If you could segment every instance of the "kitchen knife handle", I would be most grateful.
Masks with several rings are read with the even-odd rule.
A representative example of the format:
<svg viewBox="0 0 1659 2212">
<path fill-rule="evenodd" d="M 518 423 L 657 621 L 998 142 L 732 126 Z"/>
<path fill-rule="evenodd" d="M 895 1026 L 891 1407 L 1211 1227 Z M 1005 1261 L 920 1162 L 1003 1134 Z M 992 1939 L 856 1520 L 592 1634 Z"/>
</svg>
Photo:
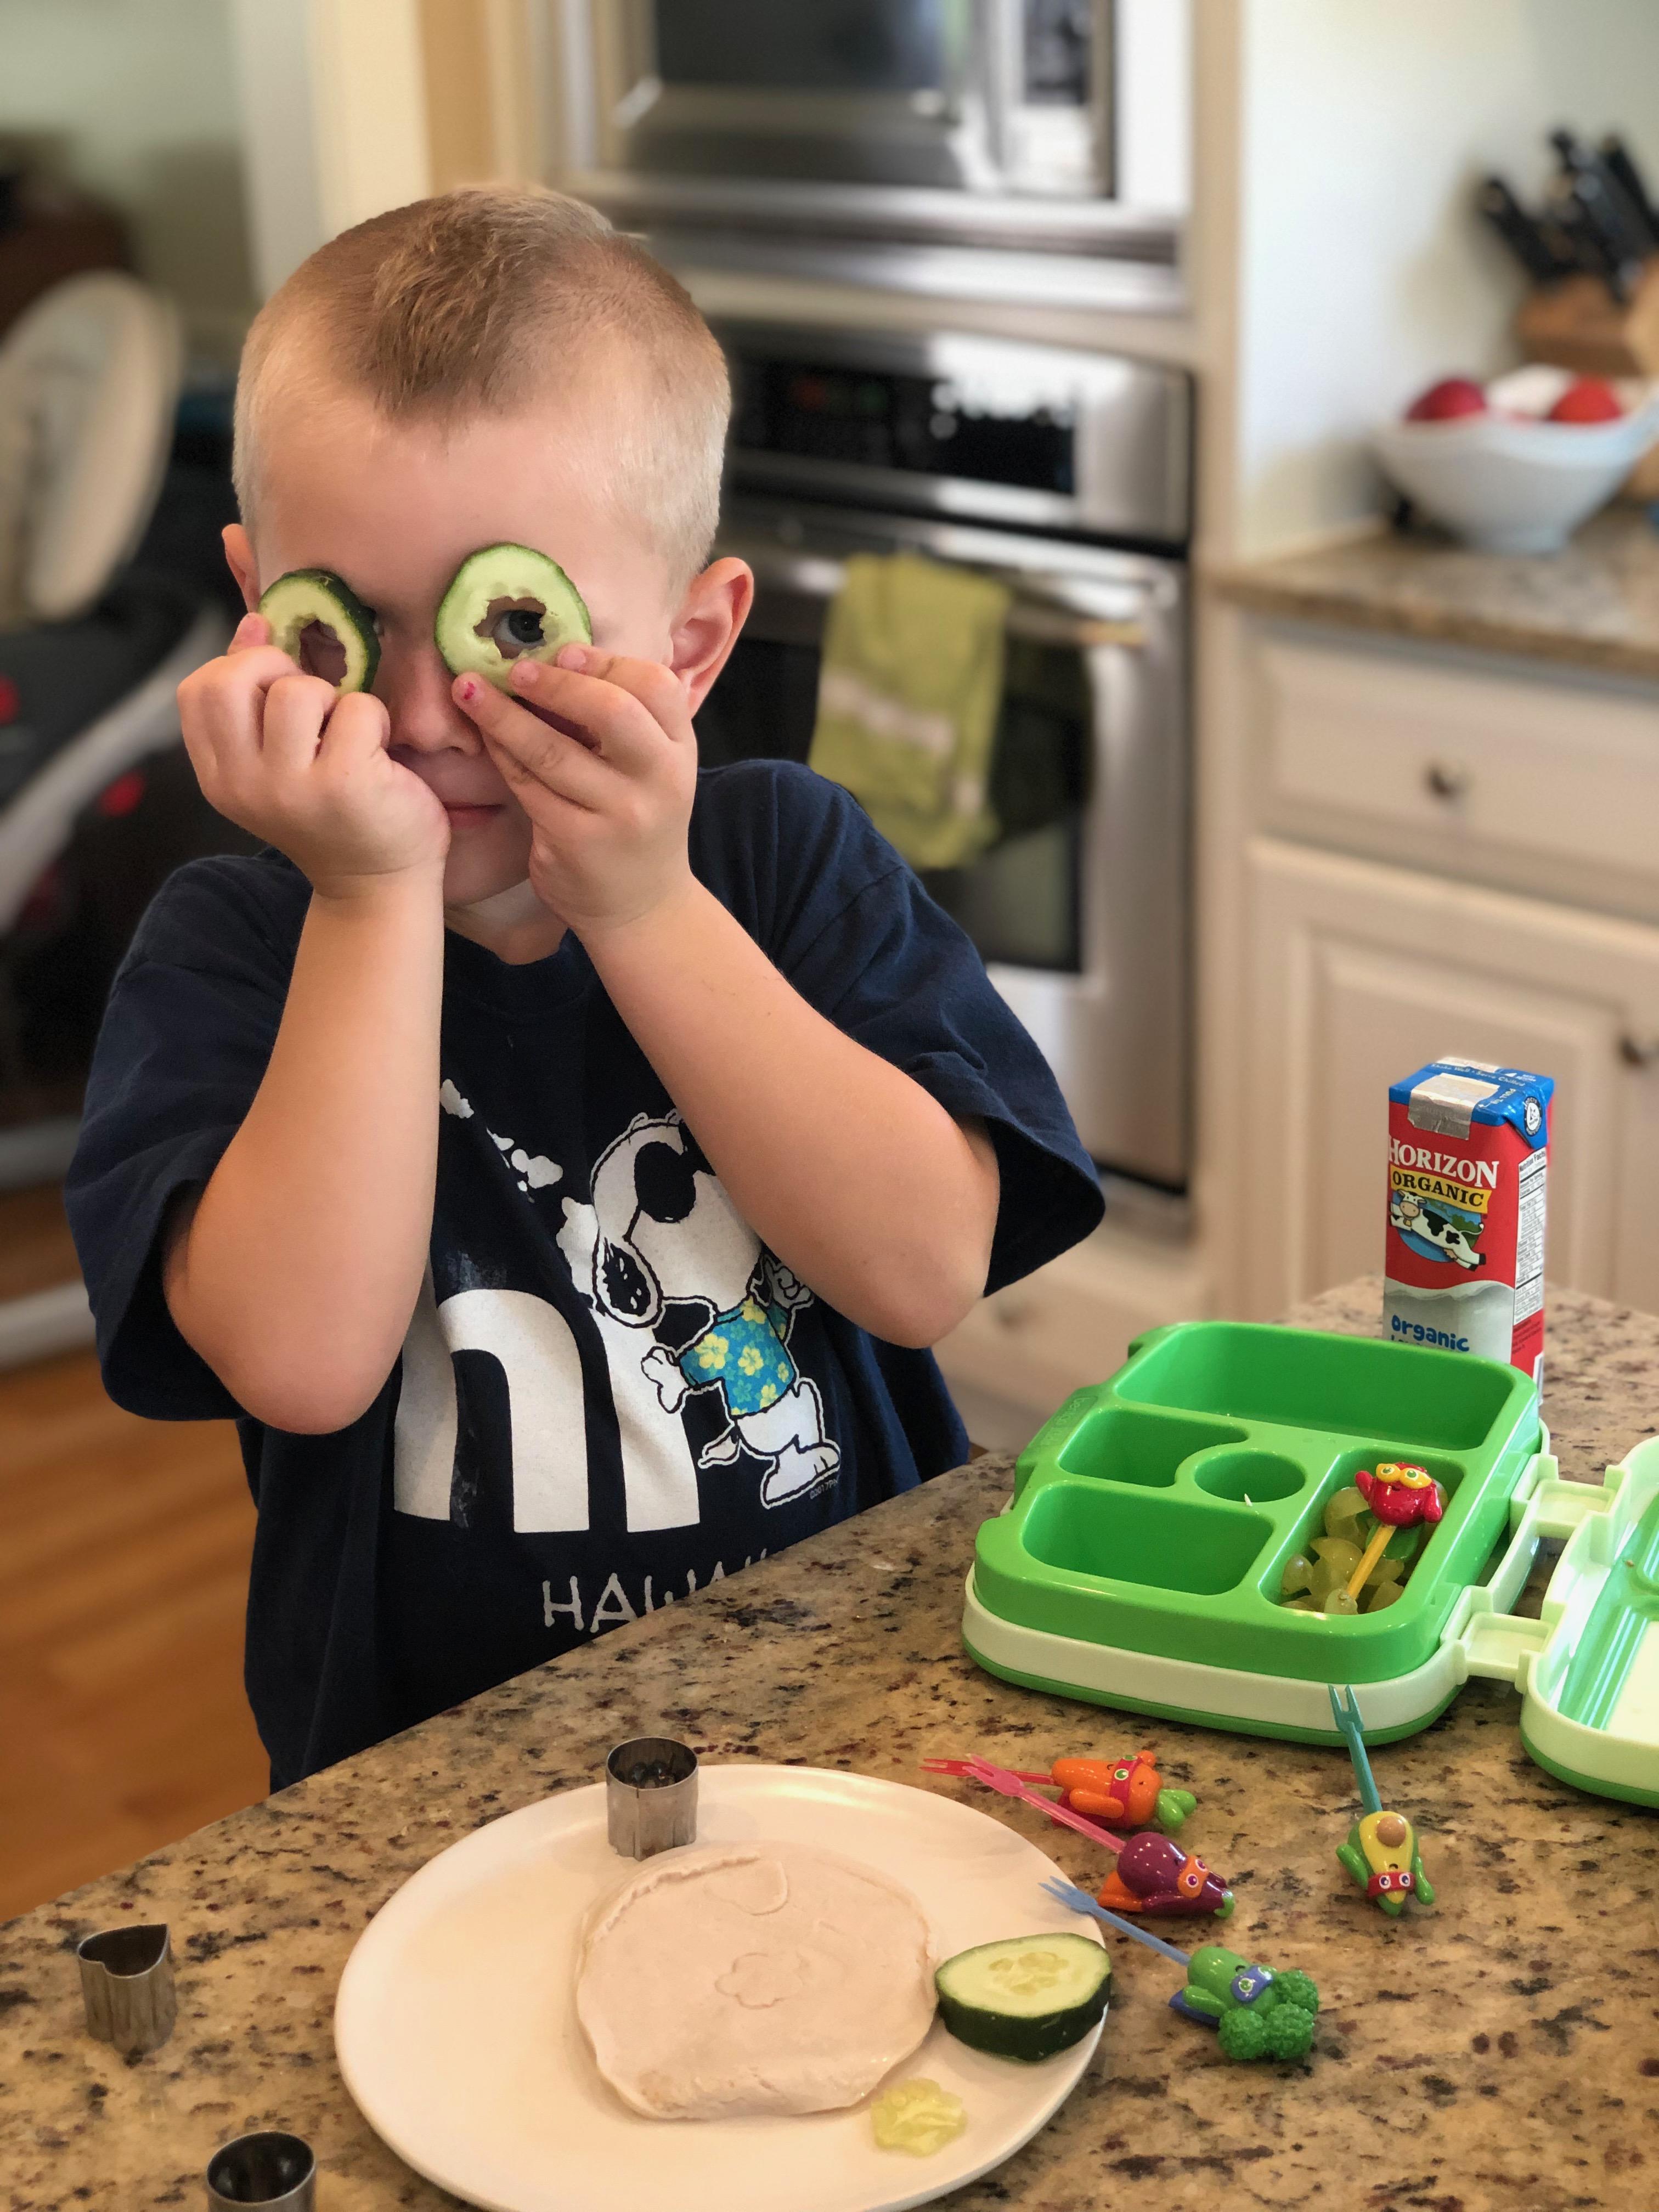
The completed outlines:
<svg viewBox="0 0 1659 2212">
<path fill-rule="evenodd" d="M 1608 134 L 1602 141 L 1600 150 L 1602 163 L 1622 191 L 1632 210 L 1647 232 L 1650 250 L 1659 251 L 1659 215 L 1648 191 L 1646 182 L 1625 143 L 1617 134 Z"/>
</svg>

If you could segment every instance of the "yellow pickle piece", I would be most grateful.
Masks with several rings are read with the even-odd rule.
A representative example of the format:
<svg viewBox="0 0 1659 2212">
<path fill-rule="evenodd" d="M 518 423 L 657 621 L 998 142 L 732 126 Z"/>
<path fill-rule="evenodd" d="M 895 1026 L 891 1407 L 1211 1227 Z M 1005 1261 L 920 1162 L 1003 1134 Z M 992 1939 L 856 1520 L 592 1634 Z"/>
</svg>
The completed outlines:
<svg viewBox="0 0 1659 2212">
<path fill-rule="evenodd" d="M 962 2100 L 930 2079 L 918 2076 L 897 2084 L 881 2094 L 872 2107 L 871 2115 L 877 2146 L 924 2157 L 936 2153 L 965 2130 L 967 2113 Z"/>
</svg>

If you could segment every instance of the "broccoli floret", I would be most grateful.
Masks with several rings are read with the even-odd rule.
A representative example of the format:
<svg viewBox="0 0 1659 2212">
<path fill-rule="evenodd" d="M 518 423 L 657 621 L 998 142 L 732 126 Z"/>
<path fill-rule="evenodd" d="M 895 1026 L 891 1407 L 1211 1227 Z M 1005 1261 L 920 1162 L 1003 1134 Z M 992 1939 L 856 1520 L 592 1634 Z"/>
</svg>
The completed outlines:
<svg viewBox="0 0 1659 2212">
<path fill-rule="evenodd" d="M 1313 2016 L 1294 2007 L 1280 2006 L 1269 2015 L 1264 2025 L 1267 2054 L 1275 2059 L 1283 2061 L 1304 2058 L 1311 2048 L 1314 2031 Z"/>
<path fill-rule="evenodd" d="M 1272 1990 L 1278 2007 L 1290 2006 L 1309 2015 L 1316 2015 L 1319 2007 L 1319 1996 L 1316 1985 L 1309 1975 L 1299 1970 L 1291 1970 L 1276 1976 Z"/>
<path fill-rule="evenodd" d="M 1256 2008 L 1236 2008 L 1224 2014 L 1218 2023 L 1218 2039 L 1224 2057 L 1235 2062 L 1247 2062 L 1258 2059 L 1267 2054 L 1270 2025 Z M 1291 2016 L 1300 2019 L 1306 2017 L 1299 2014 Z"/>
</svg>

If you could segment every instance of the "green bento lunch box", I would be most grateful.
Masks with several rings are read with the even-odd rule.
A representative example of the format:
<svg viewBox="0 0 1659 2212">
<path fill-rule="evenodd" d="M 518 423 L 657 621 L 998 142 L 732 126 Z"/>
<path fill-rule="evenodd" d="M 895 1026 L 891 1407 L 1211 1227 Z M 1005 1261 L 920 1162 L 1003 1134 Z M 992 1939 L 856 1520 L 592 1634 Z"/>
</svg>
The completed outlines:
<svg viewBox="0 0 1659 2212">
<path fill-rule="evenodd" d="M 1382 1742 L 1420 1729 L 1450 1702 L 1468 1668 L 1447 1626 L 1468 1592 L 1507 1612 L 1531 1564 L 1508 1545 L 1513 1506 L 1553 1470 L 1534 1381 L 1507 1364 L 1452 1352 L 1256 1324 L 1194 1322 L 1142 1337 L 1116 1376 L 1067 1400 L 1019 1458 L 1012 1506 L 980 1528 L 967 1594 L 963 1637 L 971 1656 L 1004 1679 L 1072 1697 L 1258 1734 L 1337 1743 L 1326 1685 L 1352 1683 L 1361 1692 L 1366 1738 Z M 1446 1510 L 1414 1557 L 1400 1599 L 1381 1612 L 1343 1617 L 1298 1612 L 1279 1601 L 1285 1562 L 1321 1534 L 1324 1504 L 1358 1472 L 1390 1459 L 1419 1463 L 1442 1486 Z"/>
</svg>

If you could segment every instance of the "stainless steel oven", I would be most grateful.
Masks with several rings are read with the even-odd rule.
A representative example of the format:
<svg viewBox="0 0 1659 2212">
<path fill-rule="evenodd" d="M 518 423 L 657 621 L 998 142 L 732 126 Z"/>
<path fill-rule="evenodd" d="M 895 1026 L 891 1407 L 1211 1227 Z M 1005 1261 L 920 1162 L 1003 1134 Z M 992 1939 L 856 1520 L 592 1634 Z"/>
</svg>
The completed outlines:
<svg viewBox="0 0 1659 2212">
<path fill-rule="evenodd" d="M 738 393 L 720 550 L 745 558 L 758 580 L 754 616 L 697 724 L 704 760 L 807 754 L 813 726 L 823 621 L 849 554 L 907 550 L 994 574 L 1012 586 L 1006 679 L 992 787 L 1003 838 L 975 864 L 924 878 L 976 942 L 994 981 L 1054 1066 L 1085 1145 L 1103 1169 L 1173 1191 L 1184 1188 L 1188 1166 L 1188 583 L 1189 380 L 1180 372 L 1092 355 L 946 335 L 904 339 L 724 326 Z"/>
<path fill-rule="evenodd" d="M 631 226 L 712 235 L 789 236 L 795 251 L 821 249 L 827 239 L 967 244 L 1072 256 L 1071 286 L 1087 280 L 1074 257 L 1170 264 L 1184 184 L 1184 0 L 548 0 L 556 11 L 565 173 L 572 186 Z"/>
</svg>

